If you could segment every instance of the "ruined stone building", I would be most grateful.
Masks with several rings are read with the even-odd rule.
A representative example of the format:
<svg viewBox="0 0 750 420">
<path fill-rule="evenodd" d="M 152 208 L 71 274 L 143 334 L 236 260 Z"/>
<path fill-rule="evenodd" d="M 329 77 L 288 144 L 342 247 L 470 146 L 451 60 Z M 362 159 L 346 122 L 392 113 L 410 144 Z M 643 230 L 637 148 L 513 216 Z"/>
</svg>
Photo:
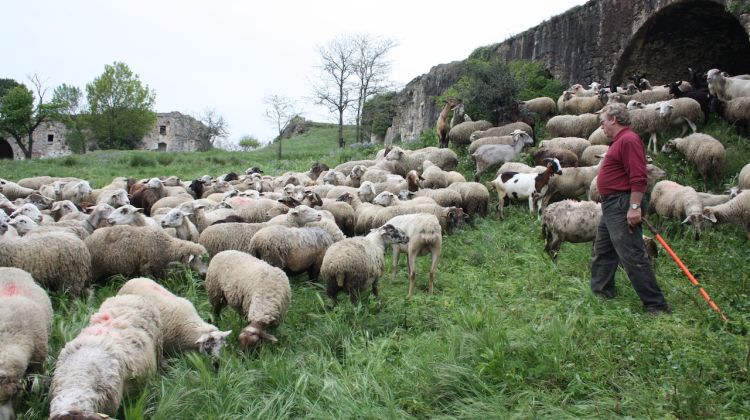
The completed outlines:
<svg viewBox="0 0 750 420">
<path fill-rule="evenodd" d="M 155 126 L 142 140 L 137 150 L 141 150 L 191 152 L 205 149 L 207 128 L 203 123 L 190 116 L 175 111 L 168 113 L 157 113 L 157 120 Z M 34 132 L 32 158 L 52 158 L 68 155 L 72 153 L 66 141 L 66 128 L 64 124 L 57 122 L 48 122 L 41 124 Z M 16 143 L 14 139 L 0 137 L 0 158 L 24 159 L 23 153 Z"/>
</svg>

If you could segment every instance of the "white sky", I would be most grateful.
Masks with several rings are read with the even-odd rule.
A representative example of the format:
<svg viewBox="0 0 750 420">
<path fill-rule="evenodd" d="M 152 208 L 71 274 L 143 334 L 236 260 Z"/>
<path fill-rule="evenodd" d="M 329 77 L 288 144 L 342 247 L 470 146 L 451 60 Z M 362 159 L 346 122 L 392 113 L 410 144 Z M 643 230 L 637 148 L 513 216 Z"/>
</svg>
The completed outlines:
<svg viewBox="0 0 750 420">
<path fill-rule="evenodd" d="M 103 73 L 105 65 L 123 61 L 156 95 L 156 112 L 178 111 L 194 115 L 213 108 L 228 121 L 231 141 L 250 133 L 265 143 L 274 137 L 275 131 L 271 123 L 263 118 L 265 95 L 279 94 L 296 100 L 305 117 L 318 121 L 335 121 L 335 117 L 324 108 L 312 105 L 312 85 L 319 62 L 318 49 L 339 34 L 361 32 L 395 39 L 399 44 L 390 54 L 393 81 L 401 87 L 438 64 L 465 59 L 476 47 L 497 43 L 586 1 L 582 0 L 527 0 L 516 2 L 492 1 L 463 2 L 442 0 L 384 0 L 365 2 L 346 0 L 323 0 L 313 1 L 277 0 L 266 3 L 236 0 L 130 0 L 121 2 L 76 0 L 27 0 L 5 2 L 0 29 L 0 78 L 11 78 L 30 86 L 27 77 L 36 73 L 49 89 L 48 98 L 55 87 L 63 83 L 77 86 L 85 93 L 85 85 Z"/>
</svg>

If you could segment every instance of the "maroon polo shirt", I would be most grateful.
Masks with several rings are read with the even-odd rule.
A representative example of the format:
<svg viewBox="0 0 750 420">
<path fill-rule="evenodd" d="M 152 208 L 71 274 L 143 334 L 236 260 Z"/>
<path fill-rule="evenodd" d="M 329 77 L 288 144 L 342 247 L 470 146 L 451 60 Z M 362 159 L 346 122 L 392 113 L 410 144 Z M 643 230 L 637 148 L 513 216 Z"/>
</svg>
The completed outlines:
<svg viewBox="0 0 750 420">
<path fill-rule="evenodd" d="M 622 192 L 646 192 L 647 173 L 644 147 L 640 138 L 635 132 L 626 126 L 616 134 L 604 158 L 597 176 L 597 187 L 602 196 Z"/>
</svg>

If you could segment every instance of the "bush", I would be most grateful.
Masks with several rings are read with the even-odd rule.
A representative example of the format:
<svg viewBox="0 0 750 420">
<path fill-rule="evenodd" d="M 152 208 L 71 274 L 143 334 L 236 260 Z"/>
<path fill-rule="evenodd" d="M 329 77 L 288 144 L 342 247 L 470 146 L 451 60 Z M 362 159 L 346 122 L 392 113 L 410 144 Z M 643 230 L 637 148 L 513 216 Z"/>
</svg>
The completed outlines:
<svg viewBox="0 0 750 420">
<path fill-rule="evenodd" d="M 154 158 L 150 156 L 143 154 L 135 154 L 130 157 L 129 162 L 129 167 L 142 167 L 155 166 L 156 162 Z"/>
<path fill-rule="evenodd" d="M 81 163 L 81 159 L 76 156 L 72 155 L 68 155 L 58 161 L 59 165 L 68 167 L 79 166 Z"/>
<path fill-rule="evenodd" d="M 516 60 L 508 63 L 508 67 L 515 80 L 517 81 L 519 88 L 518 98 L 522 101 L 544 96 L 556 99 L 560 96 L 566 87 L 559 81 L 554 79 L 541 62 L 522 60 Z"/>
<path fill-rule="evenodd" d="M 362 128 L 364 133 L 370 133 L 380 137 L 384 137 L 389 126 L 391 126 L 395 113 L 394 98 L 397 92 L 387 92 L 389 93 L 380 94 L 373 97 L 364 104 L 362 118 Z"/>
<path fill-rule="evenodd" d="M 156 159 L 159 164 L 164 166 L 169 165 L 174 161 L 174 156 L 169 154 L 159 154 L 156 158 Z"/>
</svg>

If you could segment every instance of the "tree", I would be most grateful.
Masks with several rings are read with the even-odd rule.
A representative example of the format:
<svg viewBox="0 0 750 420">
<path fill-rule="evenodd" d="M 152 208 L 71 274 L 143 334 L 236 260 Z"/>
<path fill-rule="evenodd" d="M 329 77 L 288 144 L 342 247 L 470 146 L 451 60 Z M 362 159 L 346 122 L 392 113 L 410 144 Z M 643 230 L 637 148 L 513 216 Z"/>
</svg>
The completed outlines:
<svg viewBox="0 0 750 420">
<path fill-rule="evenodd" d="M 353 58 L 357 51 L 355 43 L 351 37 L 340 35 L 331 41 L 325 46 L 319 48 L 321 63 L 319 67 L 321 74 L 320 79 L 314 87 L 316 103 L 328 107 L 331 112 L 338 112 L 338 144 L 341 149 L 345 144 L 343 134 L 343 116 L 345 111 L 355 99 L 350 97 L 351 91 L 355 89 L 350 80 L 354 73 Z"/>
<path fill-rule="evenodd" d="M 82 115 L 83 111 L 83 105 L 81 104 L 82 94 L 81 90 L 74 86 L 63 84 L 54 89 L 52 102 L 59 104 L 56 114 L 53 118 L 65 124 L 67 129 L 66 138 L 69 148 L 75 153 L 86 153 L 85 115 Z"/>
<path fill-rule="evenodd" d="M 356 51 L 353 64 L 354 74 L 358 82 L 358 94 L 355 106 L 356 141 L 362 141 L 365 133 L 361 130 L 362 124 L 362 113 L 364 105 L 369 97 L 384 92 L 391 87 L 387 81 L 391 68 L 391 63 L 385 59 L 389 51 L 397 45 L 396 40 L 363 34 L 353 36 L 353 41 Z"/>
<path fill-rule="evenodd" d="M 245 151 L 250 151 L 256 149 L 260 147 L 260 141 L 252 135 L 244 135 L 239 141 L 239 146 Z"/>
<path fill-rule="evenodd" d="M 278 144 L 278 149 L 277 158 L 282 159 L 282 135 L 284 131 L 289 124 L 298 114 L 295 110 L 295 105 L 293 101 L 287 97 L 274 94 L 266 97 L 263 102 L 267 107 L 264 116 L 277 130 L 278 134 L 276 140 Z"/>
<path fill-rule="evenodd" d="M 387 130 L 392 124 L 393 119 L 395 115 L 395 108 L 394 99 L 397 92 L 388 92 L 375 95 L 364 103 L 361 120 L 362 129 L 382 139 L 385 135 Z"/>
<path fill-rule="evenodd" d="M 153 109 L 155 98 L 155 93 L 141 83 L 138 76 L 131 71 L 125 63 L 114 62 L 112 66 L 106 64 L 104 73 L 86 86 L 87 97 L 90 111 L 87 117 L 87 125 L 101 148 L 106 149 L 131 149 L 136 147 L 147 133 L 152 129 L 156 121 L 156 115 Z"/>
<path fill-rule="evenodd" d="M 0 100 L 1 102 L 3 96 L 11 89 L 20 85 L 19 83 L 12 79 L 0 79 Z"/>
<path fill-rule="evenodd" d="M 5 133 L 14 139 L 26 159 L 31 159 L 33 152 L 33 133 L 43 123 L 51 120 L 63 104 L 53 102 L 45 103 L 44 98 L 46 91 L 36 74 L 29 78 L 37 93 L 36 97 L 37 101 L 35 106 L 35 94 L 22 84 L 18 84 L 14 87 L 4 79 L 3 86 L 7 90 L 0 103 L 0 133 Z"/>
<path fill-rule="evenodd" d="M 201 143 L 199 150 L 208 150 L 212 148 L 217 140 L 225 138 L 229 135 L 227 121 L 214 109 L 206 109 L 203 114 L 197 119 L 202 122 L 205 127 L 205 131 L 201 133 L 196 133 L 196 138 L 198 138 Z"/>
</svg>

